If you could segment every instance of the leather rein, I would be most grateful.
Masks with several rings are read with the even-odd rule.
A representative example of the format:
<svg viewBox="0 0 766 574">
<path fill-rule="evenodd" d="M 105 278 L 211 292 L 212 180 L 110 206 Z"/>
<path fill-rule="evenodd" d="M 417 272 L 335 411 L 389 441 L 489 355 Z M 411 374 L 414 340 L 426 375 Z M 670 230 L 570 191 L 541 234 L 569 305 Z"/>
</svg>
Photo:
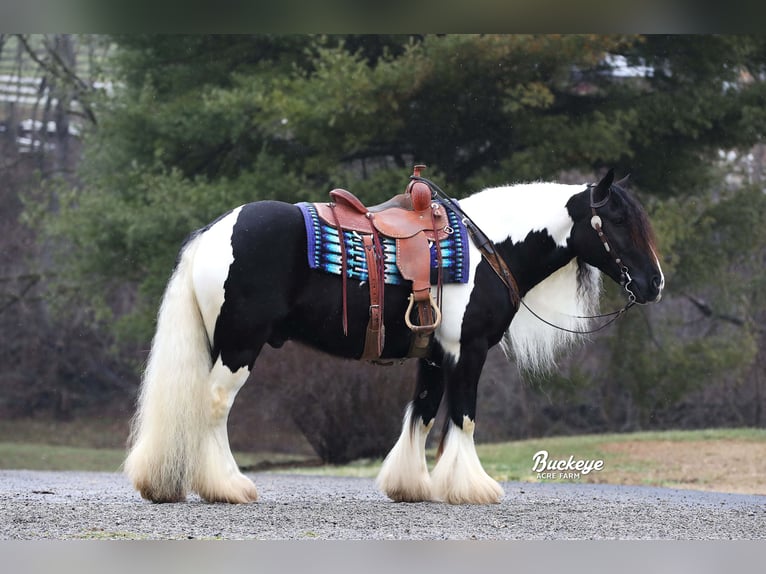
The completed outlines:
<svg viewBox="0 0 766 574">
<path fill-rule="evenodd" d="M 447 207 L 459 216 L 473 242 L 490 266 L 506 287 L 513 305 L 517 307 L 521 300 L 517 283 L 510 269 L 491 240 L 461 208 L 457 202 L 445 194 L 441 188 L 433 182 L 420 176 L 414 175 L 409 178 L 415 181 L 420 181 L 429 186 L 434 196 L 440 200 Z"/>
<path fill-rule="evenodd" d="M 597 203 L 594 198 L 595 183 L 587 186 L 590 195 L 591 225 L 598 235 L 606 251 L 614 260 L 620 270 L 620 285 L 628 293 L 628 302 L 620 309 L 613 312 L 588 316 L 573 316 L 579 319 L 593 319 L 610 317 L 610 320 L 596 328 L 589 330 L 573 330 L 555 324 L 543 318 L 530 308 L 520 296 L 517 284 L 508 266 L 492 241 L 460 207 L 458 203 L 447 195 L 433 182 L 420 176 L 412 175 L 410 179 L 422 182 L 429 186 L 435 196 L 460 217 L 474 243 L 490 266 L 507 288 L 511 302 L 517 309 L 520 303 L 537 319 L 552 327 L 569 333 L 585 335 L 597 332 L 609 326 L 627 312 L 636 302 L 636 296 L 630 288 L 632 281 L 629 271 L 610 244 L 602 228 L 602 221 L 596 210 L 607 204 L 611 196 L 611 185 L 608 191 L 606 197 Z"/>
</svg>

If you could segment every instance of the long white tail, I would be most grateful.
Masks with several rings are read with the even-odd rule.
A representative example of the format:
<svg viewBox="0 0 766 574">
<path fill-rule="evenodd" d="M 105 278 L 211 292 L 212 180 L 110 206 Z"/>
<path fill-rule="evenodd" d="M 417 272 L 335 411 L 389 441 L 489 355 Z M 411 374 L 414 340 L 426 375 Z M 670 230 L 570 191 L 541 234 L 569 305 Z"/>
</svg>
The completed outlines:
<svg viewBox="0 0 766 574">
<path fill-rule="evenodd" d="M 158 315 L 158 322 L 140 392 L 137 411 L 132 422 L 129 453 L 124 465 L 124 470 L 143 497 L 156 502 L 170 502 L 183 500 L 192 485 L 201 443 L 206 432 L 209 404 L 209 380 L 211 362 L 208 339 L 192 284 L 192 263 L 200 240 L 199 236 L 190 241 L 183 250 L 176 268 L 167 286 Z"/>
</svg>

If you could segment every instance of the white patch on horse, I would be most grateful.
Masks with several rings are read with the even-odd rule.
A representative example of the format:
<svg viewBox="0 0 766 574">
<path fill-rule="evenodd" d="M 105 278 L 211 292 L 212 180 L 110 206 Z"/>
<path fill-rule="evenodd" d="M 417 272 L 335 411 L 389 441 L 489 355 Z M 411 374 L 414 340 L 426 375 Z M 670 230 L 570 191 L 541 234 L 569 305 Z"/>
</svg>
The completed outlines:
<svg viewBox="0 0 766 574">
<path fill-rule="evenodd" d="M 448 309 L 450 311 L 442 313 L 442 322 L 433 335 L 446 355 L 453 363 L 457 363 L 460 357 L 460 345 L 463 319 L 474 285 L 477 267 L 481 259 L 481 254 L 474 244 L 469 240 L 469 260 L 468 279 L 466 283 L 444 284 L 442 298 L 442 310 Z M 432 287 L 432 295 L 436 298 L 436 287 Z"/>
<path fill-rule="evenodd" d="M 515 243 L 523 241 L 531 231 L 546 231 L 558 245 L 565 245 L 573 224 L 566 207 L 567 201 L 574 195 L 583 191 L 585 185 L 570 185 L 547 182 L 538 182 L 491 188 L 486 189 L 460 201 L 460 206 L 493 242 L 500 243 L 509 238 Z"/>
<path fill-rule="evenodd" d="M 193 283 L 196 297 L 203 319 L 209 340 L 213 340 L 214 331 L 217 319 L 224 301 L 224 284 L 228 276 L 230 266 L 234 259 L 231 241 L 233 230 L 242 207 L 240 206 L 215 223 L 198 238 L 199 244 L 195 254 L 193 268 Z"/>
<path fill-rule="evenodd" d="M 565 206 L 569 198 L 582 190 L 583 186 L 548 183 L 533 183 L 486 189 L 460 201 L 460 206 L 465 212 L 493 242 L 499 243 L 509 238 L 515 242 L 523 241 L 530 231 L 546 230 L 559 245 L 564 245 L 573 224 Z M 449 309 L 449 313 L 443 313 L 441 326 L 435 333 L 435 338 L 454 363 L 460 359 L 460 343 L 463 318 L 475 284 L 476 270 L 482 255 L 473 243 L 469 241 L 469 268 L 468 279 L 465 284 L 448 284 L 443 287 L 443 300 L 442 309 Z"/>
<path fill-rule="evenodd" d="M 659 271 L 660 275 L 660 285 L 658 290 L 658 294 L 654 302 L 658 302 L 661 300 L 662 294 L 665 284 L 665 277 L 662 271 L 658 255 L 654 249 L 652 249 L 652 252 L 655 257 L 656 266 Z"/>
</svg>

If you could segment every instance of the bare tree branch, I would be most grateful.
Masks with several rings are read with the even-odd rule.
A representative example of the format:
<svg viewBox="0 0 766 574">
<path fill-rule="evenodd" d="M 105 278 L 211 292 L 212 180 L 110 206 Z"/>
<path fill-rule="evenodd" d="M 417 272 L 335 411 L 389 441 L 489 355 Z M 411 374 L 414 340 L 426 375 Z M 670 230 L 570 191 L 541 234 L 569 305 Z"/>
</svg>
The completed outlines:
<svg viewBox="0 0 766 574">
<path fill-rule="evenodd" d="M 12 306 L 22 301 L 33 287 L 38 284 L 42 277 L 40 274 L 27 274 L 12 278 L 0 278 L 0 281 L 11 281 L 26 282 L 17 294 L 8 292 L 3 294 L 3 297 L 6 298 L 6 302 L 0 307 L 0 314 L 4 312 Z"/>
<path fill-rule="evenodd" d="M 84 111 L 85 117 L 94 124 L 97 123 L 95 115 L 87 101 L 87 97 L 94 89 L 77 75 L 76 71 L 71 69 L 63 60 L 56 50 L 50 47 L 46 41 L 45 45 L 47 55 L 55 62 L 52 64 L 39 57 L 37 53 L 29 43 L 28 38 L 23 34 L 17 34 L 16 36 L 27 54 L 40 68 L 48 73 L 53 77 L 62 80 L 73 88 L 76 94 L 84 97 L 77 98 Z"/>
<path fill-rule="evenodd" d="M 684 297 L 694 305 L 696 309 L 706 317 L 711 319 L 724 321 L 741 327 L 745 326 L 750 323 L 746 319 L 723 313 L 716 312 L 712 307 L 712 306 L 703 300 L 691 294 L 685 293 Z M 762 332 L 764 331 L 757 326 L 753 326 L 757 331 Z"/>
</svg>

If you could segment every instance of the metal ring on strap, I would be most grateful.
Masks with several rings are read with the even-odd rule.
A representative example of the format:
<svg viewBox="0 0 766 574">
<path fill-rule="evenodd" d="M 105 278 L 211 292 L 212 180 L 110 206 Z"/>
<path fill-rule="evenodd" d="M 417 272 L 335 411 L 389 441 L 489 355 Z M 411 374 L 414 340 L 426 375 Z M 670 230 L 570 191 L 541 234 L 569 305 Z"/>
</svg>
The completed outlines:
<svg viewBox="0 0 766 574">
<path fill-rule="evenodd" d="M 441 312 L 433 297 L 433 295 L 429 293 L 429 303 L 435 314 L 435 319 L 433 325 L 426 325 L 422 326 L 413 324 L 409 318 L 414 307 L 415 302 L 414 295 L 410 293 L 408 307 L 405 316 L 405 323 L 410 330 L 416 333 L 429 333 L 435 330 L 440 325 L 442 317 Z"/>
</svg>

